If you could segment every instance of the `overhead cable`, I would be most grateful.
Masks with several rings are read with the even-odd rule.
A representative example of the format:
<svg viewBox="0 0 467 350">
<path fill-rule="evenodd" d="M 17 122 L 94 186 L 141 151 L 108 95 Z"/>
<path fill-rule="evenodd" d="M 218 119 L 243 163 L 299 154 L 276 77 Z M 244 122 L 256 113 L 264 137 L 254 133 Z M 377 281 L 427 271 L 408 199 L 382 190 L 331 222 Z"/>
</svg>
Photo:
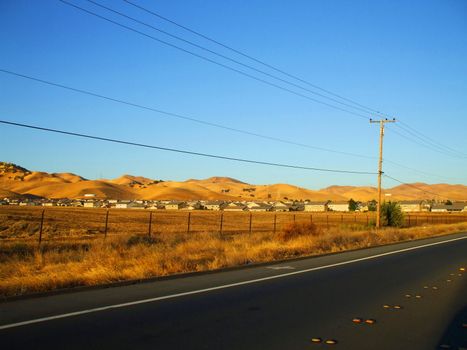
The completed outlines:
<svg viewBox="0 0 467 350">
<path fill-rule="evenodd" d="M 240 158 L 211 154 L 179 149 L 152 145 L 118 139 L 73 132 L 49 128 L 28 124 L 19 123 L 12 121 L 4 120 L 0 120 L 2 124 L 31 129 L 72 136 L 108 142 L 151 149 L 192 155 L 202 157 L 214 158 L 224 160 L 239 162 L 262 165 L 277 167 L 298 169 L 303 170 L 336 173 L 341 173 L 365 175 L 375 175 L 375 172 L 360 171 L 336 169 L 321 168 L 272 162 L 263 161 Z"/>
<path fill-rule="evenodd" d="M 225 64 L 212 59 L 163 40 L 113 20 L 81 7 L 64 0 L 59 0 L 60 2 L 103 20 L 148 38 L 198 58 L 242 75 L 262 83 L 276 88 L 303 98 L 326 106 L 358 117 L 367 120 L 368 116 L 343 108 L 334 105 L 317 99 L 269 81 L 250 74 Z"/>
<path fill-rule="evenodd" d="M 242 56 L 262 65 L 275 71 L 305 84 L 330 95 L 341 99 L 365 109 L 369 112 L 384 116 L 390 117 L 389 115 L 350 99 L 323 88 L 306 80 L 274 66 L 241 51 L 203 34 L 177 22 L 161 15 L 153 10 L 151 10 L 127 0 L 123 0 L 127 3 L 137 8 L 161 19 L 187 31 L 222 47 Z"/>
<path fill-rule="evenodd" d="M 236 128 L 216 123 L 211 122 L 177 113 L 166 111 L 161 109 L 140 104 L 122 99 L 111 97 L 87 90 L 73 87 L 24 74 L 0 68 L 0 72 L 48 85 L 91 96 L 110 101 L 126 105 L 148 111 L 155 112 L 159 114 L 196 123 L 208 126 L 226 130 L 251 136 L 278 142 L 326 152 L 362 158 L 372 159 L 376 159 L 376 157 L 360 154 L 330 149 L 318 146 L 310 145 L 276 137 Z"/>
</svg>

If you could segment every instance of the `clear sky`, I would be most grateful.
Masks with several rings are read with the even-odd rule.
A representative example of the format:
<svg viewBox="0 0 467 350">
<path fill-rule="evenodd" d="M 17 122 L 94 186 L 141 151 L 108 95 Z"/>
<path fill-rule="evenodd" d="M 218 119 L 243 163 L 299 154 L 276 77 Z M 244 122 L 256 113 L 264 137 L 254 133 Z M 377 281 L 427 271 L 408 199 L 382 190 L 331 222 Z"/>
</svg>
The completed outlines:
<svg viewBox="0 0 467 350">
<path fill-rule="evenodd" d="M 153 36 L 302 94 L 365 115 L 360 117 L 329 107 L 251 79 L 85 13 L 56 0 L 1 0 L 0 5 L 0 69 L 7 70 L 221 125 L 308 145 L 364 155 L 368 158 L 332 153 L 252 136 L 204 125 L 42 84 L 0 72 L 0 119 L 154 145 L 242 158 L 312 167 L 369 171 L 377 171 L 379 126 L 367 122 L 370 114 L 338 104 L 218 57 L 103 9 L 85 0 L 68 1 Z M 137 4 L 323 88 L 400 119 L 415 130 L 456 151 L 422 146 L 421 140 L 394 125 L 389 125 L 385 139 L 384 158 L 412 169 L 385 162 L 384 172 L 405 182 L 467 184 L 467 2 L 463 0 L 317 1 L 225 0 L 221 1 L 131 0 Z M 113 144 L 0 125 L 0 160 L 13 162 L 30 169 L 52 172 L 70 171 L 89 178 L 112 178 L 127 173 L 168 180 L 229 176 L 257 184 L 284 182 L 315 189 L 333 185 L 376 185 L 376 176 L 325 173 L 238 163 Z M 99 3 L 237 60 L 317 92 L 322 92 L 278 73 L 190 33 L 119 0 L 94 0 Z M 398 184 L 386 178 L 383 185 L 390 188 Z"/>
</svg>

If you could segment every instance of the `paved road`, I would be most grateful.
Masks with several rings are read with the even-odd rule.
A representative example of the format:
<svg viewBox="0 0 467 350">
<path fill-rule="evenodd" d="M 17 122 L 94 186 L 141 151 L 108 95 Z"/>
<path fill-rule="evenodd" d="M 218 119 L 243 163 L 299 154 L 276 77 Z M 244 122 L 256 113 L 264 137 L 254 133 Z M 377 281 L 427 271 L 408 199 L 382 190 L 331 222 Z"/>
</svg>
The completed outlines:
<svg viewBox="0 0 467 350">
<path fill-rule="evenodd" d="M 460 267 L 467 267 L 467 233 L 414 242 L 410 242 L 266 266 L 180 278 L 128 286 L 79 292 L 10 302 L 0 304 L 0 342 L 2 349 L 101 349 L 105 348 L 192 349 L 322 349 L 328 348 L 355 349 L 438 349 L 443 343 L 453 349 L 467 348 L 467 329 L 461 327 L 467 322 L 467 277 Z M 375 319 L 375 324 L 358 324 L 351 321 L 355 318 Z M 323 342 L 329 339 L 337 340 L 337 345 L 328 345 Z M 321 338 L 323 343 L 312 343 L 311 338 Z"/>
</svg>

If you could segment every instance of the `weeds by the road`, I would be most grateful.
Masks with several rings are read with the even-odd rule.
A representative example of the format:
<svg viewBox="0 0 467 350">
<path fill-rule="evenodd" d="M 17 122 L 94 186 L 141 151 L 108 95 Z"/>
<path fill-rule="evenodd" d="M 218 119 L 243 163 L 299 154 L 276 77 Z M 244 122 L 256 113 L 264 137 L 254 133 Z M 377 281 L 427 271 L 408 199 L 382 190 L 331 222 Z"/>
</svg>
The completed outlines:
<svg viewBox="0 0 467 350">
<path fill-rule="evenodd" d="M 227 235 L 223 236 L 211 233 L 181 234 L 163 234 L 156 237 L 128 235 L 109 236 L 106 240 L 92 238 L 88 236 L 82 239 L 71 237 L 45 242 L 39 249 L 36 242 L 22 240 L 2 242 L 0 246 L 0 295 L 5 296 L 18 295 L 69 287 L 101 284 L 132 279 L 140 279 L 186 272 L 212 270 L 226 267 L 341 251 L 463 231 L 467 230 L 467 223 L 444 225 L 431 225 L 408 228 L 387 228 L 377 232 L 370 228 L 360 225 L 349 225 L 327 229 L 317 226 L 311 224 L 292 224 L 276 234 L 266 233 Z"/>
</svg>

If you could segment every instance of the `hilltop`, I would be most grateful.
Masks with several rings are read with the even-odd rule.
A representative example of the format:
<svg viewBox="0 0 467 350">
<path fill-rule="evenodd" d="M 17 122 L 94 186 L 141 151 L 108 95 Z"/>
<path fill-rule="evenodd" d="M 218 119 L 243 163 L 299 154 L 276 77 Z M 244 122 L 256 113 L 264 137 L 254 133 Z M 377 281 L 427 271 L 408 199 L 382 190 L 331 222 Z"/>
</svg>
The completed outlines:
<svg viewBox="0 0 467 350">
<path fill-rule="evenodd" d="M 13 197 L 36 196 L 48 198 L 84 198 L 85 194 L 95 194 L 96 198 L 109 199 L 185 200 L 282 200 L 286 199 L 320 201 L 330 200 L 337 201 L 346 201 L 351 198 L 362 201 L 367 201 L 377 197 L 377 188 L 368 186 L 332 186 L 318 190 L 313 190 L 287 184 L 254 185 L 229 177 L 216 176 L 205 179 L 191 179 L 179 182 L 171 181 L 155 180 L 145 177 L 126 174 L 114 179 L 108 179 L 90 180 L 72 173 L 50 173 L 39 171 L 32 171 L 11 163 L 0 162 L 0 197 Z M 467 186 L 461 185 L 416 183 L 384 189 L 385 198 L 400 200 L 431 199 L 436 198 L 435 193 L 443 197 L 436 199 L 467 200 Z"/>
</svg>

